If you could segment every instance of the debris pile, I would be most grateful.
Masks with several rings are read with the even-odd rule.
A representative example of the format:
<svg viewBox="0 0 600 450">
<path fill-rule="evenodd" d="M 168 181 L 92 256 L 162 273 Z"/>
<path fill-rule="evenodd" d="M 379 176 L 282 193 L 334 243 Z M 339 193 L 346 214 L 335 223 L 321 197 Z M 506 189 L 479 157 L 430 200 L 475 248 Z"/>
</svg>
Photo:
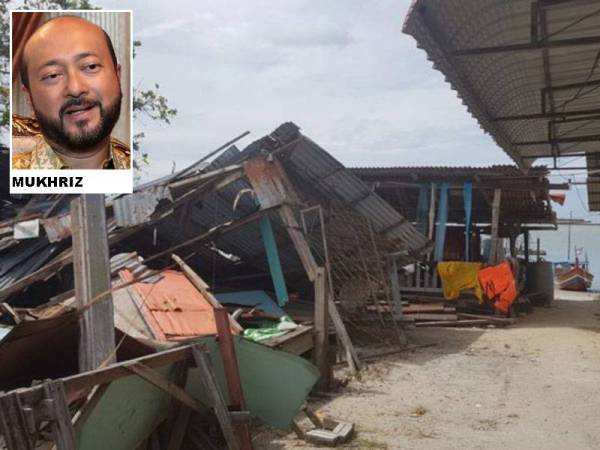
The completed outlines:
<svg viewBox="0 0 600 450">
<path fill-rule="evenodd" d="M 397 281 L 389 268 L 414 262 L 430 248 L 432 243 L 366 185 L 318 145 L 302 135 L 294 124 L 288 123 L 240 151 L 230 142 L 196 163 L 179 172 L 137 187 L 134 193 L 106 199 L 98 195 L 71 196 L 61 195 L 11 196 L 4 192 L 0 229 L 0 391 L 0 434 L 7 450 L 55 447 L 59 449 L 189 448 L 200 443 L 206 447 L 251 448 L 253 420 L 288 431 L 312 388 L 329 389 L 333 362 L 328 348 L 339 341 L 337 354 L 354 372 L 362 366 L 346 326 L 361 303 L 350 296 L 352 279 L 370 287 L 361 302 L 367 308 L 381 300 L 396 302 L 398 292 L 390 287 Z M 308 436 L 326 432 L 336 434 L 335 442 L 345 442 L 352 433 L 352 424 L 342 423 L 304 433 Z M 377 310 L 375 316 L 402 333 L 394 317 Z M 299 355 L 309 356 L 314 364 Z"/>
</svg>

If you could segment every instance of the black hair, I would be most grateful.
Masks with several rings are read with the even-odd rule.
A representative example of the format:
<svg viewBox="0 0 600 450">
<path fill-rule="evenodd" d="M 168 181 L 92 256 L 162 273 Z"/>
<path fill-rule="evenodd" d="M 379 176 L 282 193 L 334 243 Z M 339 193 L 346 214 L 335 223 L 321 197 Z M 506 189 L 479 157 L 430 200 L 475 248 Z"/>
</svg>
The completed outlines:
<svg viewBox="0 0 600 450">
<path fill-rule="evenodd" d="M 29 89 L 29 83 L 28 70 L 27 63 L 23 54 L 21 58 L 20 67 L 20 76 L 22 85 Z M 116 69 L 117 64 L 117 60 L 115 51 L 110 37 L 106 31 L 101 28 L 104 35 L 106 44 L 110 54 L 112 62 Z M 56 19 L 63 17 L 81 17 L 70 15 L 62 15 L 50 19 L 44 23 L 44 25 L 49 22 Z"/>
</svg>

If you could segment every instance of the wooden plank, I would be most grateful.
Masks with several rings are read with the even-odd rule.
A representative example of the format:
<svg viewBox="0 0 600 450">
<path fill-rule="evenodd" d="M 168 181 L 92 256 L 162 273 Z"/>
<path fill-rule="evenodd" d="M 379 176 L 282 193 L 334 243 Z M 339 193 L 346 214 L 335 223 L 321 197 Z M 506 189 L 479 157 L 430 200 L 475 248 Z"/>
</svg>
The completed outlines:
<svg viewBox="0 0 600 450">
<path fill-rule="evenodd" d="M 439 313 L 441 314 L 433 313 L 415 313 L 410 315 L 411 318 L 416 321 L 454 321 L 458 320 L 458 314 L 451 314 Z"/>
<path fill-rule="evenodd" d="M 327 284 L 326 274 L 324 268 L 320 267 L 316 271 L 316 276 L 314 282 L 314 318 L 315 330 L 314 337 L 315 341 L 314 358 L 315 365 L 318 367 L 321 375 L 319 382 L 319 388 L 329 390 L 331 382 L 331 366 L 329 362 L 328 347 L 328 294 L 329 290 Z"/>
<path fill-rule="evenodd" d="M 167 446 L 167 450 L 181 450 L 183 442 L 190 419 L 192 411 L 192 409 L 188 407 L 184 404 L 180 404 L 180 406 L 169 437 L 169 441 Z"/>
<path fill-rule="evenodd" d="M 228 316 L 226 310 L 217 307 L 214 311 L 219 342 L 219 346 L 228 387 L 230 404 L 230 410 L 235 411 L 245 411 L 246 407 L 243 391 L 240 378 L 235 349 L 227 318 Z M 241 450 L 252 450 L 252 440 L 248 424 L 247 422 L 234 422 L 233 426 L 236 432 Z"/>
<path fill-rule="evenodd" d="M 423 313 L 455 313 L 455 307 L 451 306 L 447 306 L 442 303 L 431 303 L 429 304 L 411 304 L 402 308 L 404 314 Z"/>
<path fill-rule="evenodd" d="M 279 214 L 285 228 L 286 228 L 306 272 L 310 280 L 314 282 L 318 265 L 303 234 L 291 208 L 287 205 L 282 205 L 279 210 Z"/>
<path fill-rule="evenodd" d="M 290 207 L 284 204 L 279 210 L 281 219 L 286 227 L 293 243 L 310 280 L 314 282 L 318 266 L 313 256 L 309 246 Z M 360 361 L 341 317 L 333 300 L 332 296 L 329 296 L 328 305 L 328 312 L 337 334 L 346 349 L 349 357 L 348 364 L 353 372 L 360 370 Z"/>
<path fill-rule="evenodd" d="M 104 194 L 85 194 L 71 201 L 72 234 L 75 290 L 77 307 L 84 307 L 95 297 L 111 288 L 110 281 L 110 269 L 104 198 Z M 79 354 L 79 371 L 92 370 L 106 363 L 111 363 L 115 361 L 115 353 L 114 316 L 112 300 L 112 296 L 109 291 L 103 299 L 84 311 L 79 320 L 80 331 Z"/>
<path fill-rule="evenodd" d="M 221 391 L 218 386 L 206 351 L 199 345 L 192 346 L 192 353 L 197 366 L 202 376 L 201 381 L 210 399 L 225 438 L 228 446 L 230 450 L 239 450 L 240 446 L 238 442 L 234 431 L 233 424 Z"/>
<path fill-rule="evenodd" d="M 281 336 L 278 336 L 261 342 L 264 346 L 296 355 L 301 355 L 314 348 L 314 343 L 313 334 L 314 326 L 309 326 L 301 325 L 295 329 Z"/>
<path fill-rule="evenodd" d="M 88 395 L 83 405 L 77 411 L 72 420 L 76 435 L 80 433 L 87 420 L 100 400 L 108 388 L 111 383 L 106 383 L 104 384 L 95 386 Z"/>
<path fill-rule="evenodd" d="M 399 318 L 403 315 L 404 311 L 401 305 L 402 301 L 400 291 L 400 286 L 396 256 L 392 255 L 388 257 L 388 266 L 391 294 L 393 306 L 392 309 L 392 314 Z"/>
<path fill-rule="evenodd" d="M 419 322 L 415 323 L 415 327 L 451 327 L 472 326 L 476 326 L 485 325 L 491 323 L 486 319 L 476 319 L 468 320 L 464 320 L 448 321 L 439 321 Z"/>
<path fill-rule="evenodd" d="M 330 296 L 328 303 L 328 310 L 329 316 L 334 325 L 337 334 L 339 338 L 346 350 L 349 358 L 347 362 L 352 372 L 356 373 L 361 369 L 362 365 L 349 335 L 337 308 L 332 298 Z"/>
<path fill-rule="evenodd" d="M 224 307 L 221 304 L 208 289 L 210 288 L 207 283 L 188 265 L 176 254 L 172 254 L 172 259 L 178 264 L 182 271 L 190 281 L 201 293 L 208 302 L 216 309 Z M 228 314 L 228 320 L 232 328 L 238 333 L 243 333 L 243 327 L 232 317 Z"/>
<path fill-rule="evenodd" d="M 136 362 L 138 363 L 126 364 L 124 367 L 175 398 L 190 408 L 197 412 L 204 412 L 205 410 L 200 402 L 195 399 L 184 390 L 176 384 L 169 381 L 164 378 L 158 373 L 142 363 Z"/>
<path fill-rule="evenodd" d="M 54 441 L 56 445 L 57 450 L 76 450 L 77 448 L 74 429 L 69 411 L 63 384 L 62 380 L 52 380 L 44 383 L 45 405 L 51 405 L 51 411 L 52 419 L 51 423 Z"/>
<path fill-rule="evenodd" d="M 0 430 L 6 446 L 8 450 L 34 450 L 35 446 L 35 441 L 33 431 L 28 424 L 19 395 L 15 392 L 11 392 L 0 396 Z"/>
<path fill-rule="evenodd" d="M 459 313 L 458 316 L 459 318 L 476 319 L 484 319 L 496 325 L 504 325 L 504 326 L 513 324 L 517 322 L 517 320 L 512 318 L 508 318 L 498 317 L 490 315 L 477 314 L 463 313 Z"/>
<path fill-rule="evenodd" d="M 165 366 L 179 361 L 191 359 L 192 357 L 190 346 L 185 346 L 131 360 L 95 370 L 63 378 L 65 388 L 68 399 L 73 394 L 77 394 L 81 391 L 92 387 L 99 384 L 108 383 L 123 377 L 130 376 L 131 372 L 124 365 L 139 362 L 150 368 L 155 368 Z M 35 395 L 35 391 L 40 391 L 39 387 L 35 386 L 24 390 Z"/>
</svg>

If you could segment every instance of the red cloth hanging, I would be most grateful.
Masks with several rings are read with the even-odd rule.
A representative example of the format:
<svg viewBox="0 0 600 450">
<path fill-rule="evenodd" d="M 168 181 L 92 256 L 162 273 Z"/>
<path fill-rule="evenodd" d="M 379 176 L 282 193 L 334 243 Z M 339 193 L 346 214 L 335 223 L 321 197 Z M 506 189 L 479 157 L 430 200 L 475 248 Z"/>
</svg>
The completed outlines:
<svg viewBox="0 0 600 450">
<path fill-rule="evenodd" d="M 495 266 L 485 268 L 480 270 L 479 275 L 479 279 L 482 287 L 488 298 L 494 301 L 494 307 L 501 312 L 507 314 L 511 306 L 518 296 L 515 279 L 509 262 L 505 261 Z"/>
</svg>

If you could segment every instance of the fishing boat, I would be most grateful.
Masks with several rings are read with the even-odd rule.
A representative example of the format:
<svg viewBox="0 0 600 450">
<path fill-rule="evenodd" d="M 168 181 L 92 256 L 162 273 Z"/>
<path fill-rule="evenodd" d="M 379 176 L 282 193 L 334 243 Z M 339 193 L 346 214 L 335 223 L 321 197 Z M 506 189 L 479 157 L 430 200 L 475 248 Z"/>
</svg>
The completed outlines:
<svg viewBox="0 0 600 450">
<path fill-rule="evenodd" d="M 593 276 L 589 271 L 589 264 L 586 256 L 585 262 L 581 263 L 579 260 L 579 256 L 582 249 L 575 248 L 575 263 L 573 264 L 567 262 L 555 263 L 555 281 L 558 288 L 563 290 L 576 291 L 587 291 L 591 286 L 593 280 Z"/>
</svg>

